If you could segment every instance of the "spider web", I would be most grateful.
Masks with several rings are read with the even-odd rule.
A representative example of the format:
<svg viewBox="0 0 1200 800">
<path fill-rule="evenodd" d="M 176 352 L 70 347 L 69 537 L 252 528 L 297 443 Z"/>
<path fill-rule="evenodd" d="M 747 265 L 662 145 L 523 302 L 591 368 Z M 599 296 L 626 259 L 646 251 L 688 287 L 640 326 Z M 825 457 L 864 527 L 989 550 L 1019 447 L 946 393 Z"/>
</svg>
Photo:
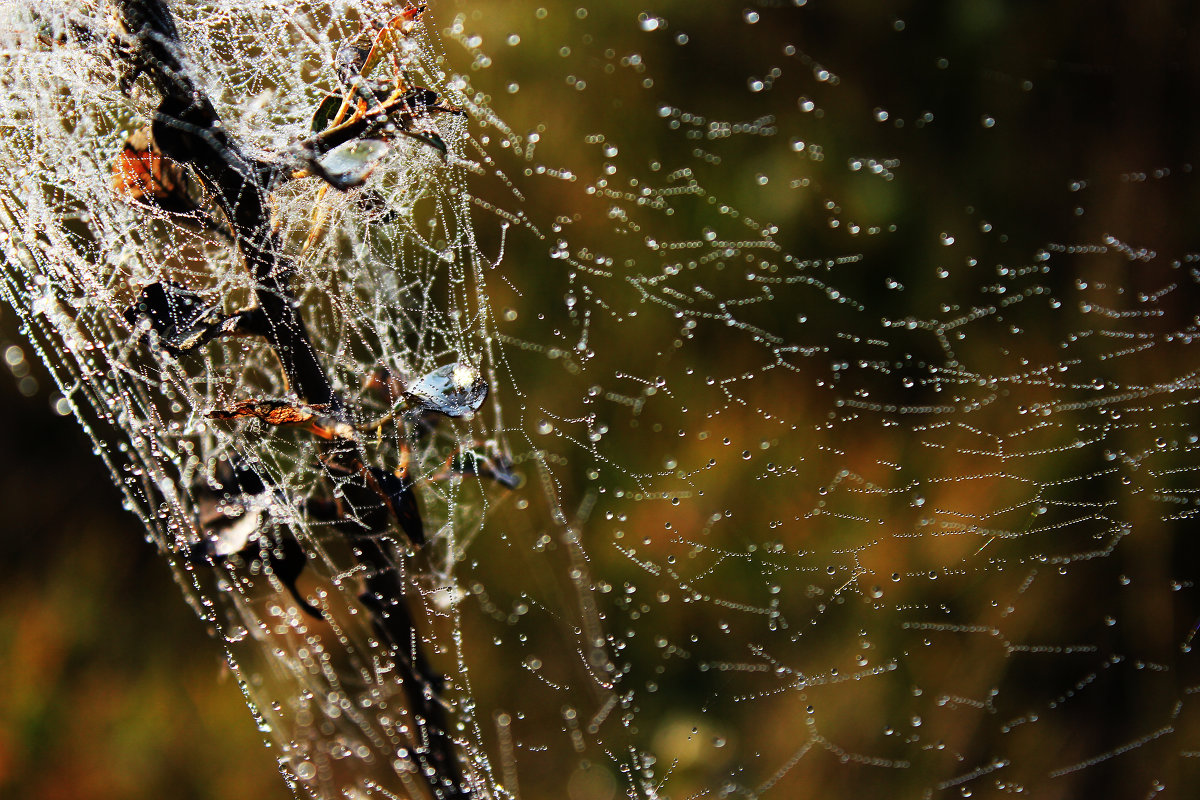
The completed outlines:
<svg viewBox="0 0 1200 800">
<path fill-rule="evenodd" d="M 1178 25 L 1118 14 L 1081 41 L 1069 5 L 1028 12 L 970 3 L 961 10 L 782 4 L 543 7 L 531 3 L 434 3 L 403 53 L 404 70 L 466 114 L 430 120 L 448 152 L 400 136 L 362 190 L 322 192 L 317 178 L 297 179 L 273 194 L 273 218 L 298 266 L 291 284 L 320 361 L 346 404 L 370 417 L 389 412 L 377 374 L 413 382 L 438 367 L 464 363 L 485 376 L 489 400 L 466 419 L 399 417 L 363 436 L 372 467 L 393 471 L 407 458 L 429 544 L 414 548 L 397 530 L 380 536 L 404 582 L 419 648 L 445 677 L 448 729 L 475 797 L 946 796 L 1188 796 L 1197 786 L 1195 527 L 1200 441 L 1196 346 L 1200 245 L 1193 230 L 1195 125 L 1169 102 L 1199 87 Z M 341 522 L 316 519 L 308 501 L 336 499 L 313 435 L 252 420 L 216 421 L 213 412 L 244 400 L 294 398 L 270 346 L 256 337 L 220 338 L 174 356 L 122 315 L 146 286 L 174 280 L 229 314 L 248 305 L 256 282 L 226 240 L 113 196 L 112 163 L 154 107 L 145 85 L 123 94 L 100 42 L 47 45 L 70 20 L 104 20 L 104 8 L 50 3 L 37 12 L 5 6 L 5 164 L 5 297 L 198 614 L 213 627 L 287 782 L 300 797 L 428 796 L 421 757 L 431 733 L 406 697 L 396 655 L 372 632 L 359 596 L 365 571 Z M 282 153 L 308 134 L 313 109 L 337 86 L 335 53 L 368 20 L 387 20 L 399 10 L 375 3 L 174 4 L 188 65 L 234 138 L 255 153 Z M 226 498 L 228 519 L 256 518 L 265 537 L 293 536 L 308 557 L 296 594 L 324 614 L 308 616 L 266 560 L 206 565 L 187 556 L 204 539 L 203 506 L 231 464 L 251 464 L 271 491 Z M 513 489 L 453 466 L 466 450 L 512 465 L 524 482 Z M 315 206 L 328 215 L 327 233 L 306 249 Z"/>
</svg>

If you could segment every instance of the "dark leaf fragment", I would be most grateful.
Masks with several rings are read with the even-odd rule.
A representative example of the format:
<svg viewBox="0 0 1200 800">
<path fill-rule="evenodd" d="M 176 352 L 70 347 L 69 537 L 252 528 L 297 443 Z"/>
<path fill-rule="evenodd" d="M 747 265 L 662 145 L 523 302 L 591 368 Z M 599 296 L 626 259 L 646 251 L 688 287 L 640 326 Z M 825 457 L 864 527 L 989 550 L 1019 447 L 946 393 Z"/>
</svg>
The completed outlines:
<svg viewBox="0 0 1200 800">
<path fill-rule="evenodd" d="M 227 565 L 232 562 L 248 565 L 259 562 L 279 579 L 298 605 L 313 618 L 322 619 L 324 614 L 299 593 L 296 583 L 307 562 L 307 556 L 298 540 L 289 532 L 279 528 L 271 522 L 269 508 L 278 499 L 252 467 L 239 460 L 218 467 L 218 483 L 214 486 L 202 484 L 194 488 L 203 536 L 202 540 L 184 552 L 184 557 L 193 564 Z"/>
<path fill-rule="evenodd" d="M 325 130 L 336 116 L 343 103 L 343 97 L 339 94 L 328 94 L 318 106 L 313 115 L 310 127 L 313 133 L 320 133 Z"/>
<path fill-rule="evenodd" d="M 336 458 L 327 461 L 327 472 L 335 487 L 334 494 L 341 519 L 355 523 L 364 535 L 374 536 L 388 532 L 396 522 L 409 541 L 418 546 L 425 544 L 425 534 L 418 504 L 411 481 L 387 470 L 358 463 L 339 462 Z"/>
<path fill-rule="evenodd" d="M 136 302 L 122 313 L 124 318 L 130 325 L 136 326 L 142 319 L 149 319 L 150 330 L 156 333 L 163 349 L 175 356 L 221 336 L 265 335 L 266 322 L 259 309 L 250 309 L 230 315 L 221 314 L 218 305 L 210 303 L 204 296 L 172 281 L 152 283 L 143 288 Z"/>
<path fill-rule="evenodd" d="M 140 319 L 148 319 L 152 330 L 160 337 L 163 348 L 173 355 L 177 355 L 199 343 L 214 325 L 219 324 L 222 318 L 218 306 L 211 304 L 201 295 L 175 282 L 168 281 L 151 284 L 143 288 L 136 302 L 124 311 L 123 316 L 131 325 L 137 325 Z"/>
</svg>

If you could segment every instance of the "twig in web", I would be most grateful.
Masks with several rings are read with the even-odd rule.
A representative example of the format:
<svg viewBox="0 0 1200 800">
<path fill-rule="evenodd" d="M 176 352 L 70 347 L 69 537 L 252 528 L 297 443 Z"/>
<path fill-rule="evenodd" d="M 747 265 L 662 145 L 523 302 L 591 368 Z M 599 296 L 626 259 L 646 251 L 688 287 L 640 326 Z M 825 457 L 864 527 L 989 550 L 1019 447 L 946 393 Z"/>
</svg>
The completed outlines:
<svg viewBox="0 0 1200 800">
<path fill-rule="evenodd" d="M 186 73 L 181 43 L 170 11 L 163 0 L 116 0 L 120 33 L 113 39 L 112 54 L 123 68 L 121 86 L 128 87 L 143 73 L 162 96 L 151 125 L 152 138 L 165 157 L 195 173 L 227 218 L 234 244 L 254 278 L 256 307 L 240 319 L 204 316 L 205 309 L 183 303 L 196 318 L 186 325 L 174 325 L 176 350 L 187 349 L 223 333 L 236 333 L 239 323 L 266 339 L 279 360 L 289 388 L 304 404 L 336 419 L 345 408 L 320 362 L 288 283 L 295 264 L 282 253 L 279 237 L 271 225 L 268 205 L 270 190 L 292 174 L 295 164 L 260 160 L 245 153 L 224 128 L 210 100 Z M 357 560 L 366 568 L 365 589 L 358 599 L 368 609 L 376 635 L 388 645 L 417 726 L 416 758 L 434 796 L 448 800 L 471 797 L 448 726 L 443 698 L 444 680 L 430 666 L 415 634 L 413 617 L 405 601 L 405 586 L 382 536 L 396 520 L 414 544 L 422 544 L 424 534 L 410 480 L 367 464 L 361 445 L 355 438 L 335 435 L 321 442 L 321 462 L 328 478 L 337 488 L 338 508 L 344 518 L 358 521 L 348 536 Z M 371 113 L 302 144 L 302 151 L 321 152 L 351 140 L 412 111 L 417 97 L 411 93 L 394 97 Z M 168 311 L 145 309 L 153 325 L 164 327 L 173 319 L 172 293 L 164 291 L 162 304 Z M 184 302 L 186 291 L 175 291 L 175 301 Z M 254 409 L 268 416 L 279 408 Z"/>
</svg>

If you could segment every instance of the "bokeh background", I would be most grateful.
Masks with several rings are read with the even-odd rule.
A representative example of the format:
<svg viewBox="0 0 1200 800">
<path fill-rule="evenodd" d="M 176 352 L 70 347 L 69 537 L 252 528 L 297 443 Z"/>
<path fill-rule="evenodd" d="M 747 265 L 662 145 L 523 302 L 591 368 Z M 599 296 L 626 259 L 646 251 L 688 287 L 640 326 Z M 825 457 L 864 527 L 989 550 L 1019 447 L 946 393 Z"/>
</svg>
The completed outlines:
<svg viewBox="0 0 1200 800">
<path fill-rule="evenodd" d="M 723 463 L 698 481 L 706 496 L 678 508 L 604 497 L 582 525 L 598 577 L 653 593 L 658 587 L 607 543 L 665 526 L 728 549 L 777 541 L 790 552 L 851 550 L 870 539 L 861 529 L 829 522 L 840 514 L 881 517 L 892 534 L 918 529 L 925 508 L 975 513 L 999 530 L 1020 531 L 1034 512 L 1062 523 L 1048 544 L 1021 538 L 992 545 L 999 561 L 969 562 L 980 540 L 887 537 L 862 560 L 825 558 L 814 569 L 768 578 L 752 559 L 716 572 L 714 593 L 755 606 L 776 582 L 792 619 L 821 618 L 820 632 L 797 644 L 789 666 L 812 675 L 854 668 L 859 630 L 872 643 L 871 665 L 899 659 L 904 679 L 776 695 L 764 678 L 765 703 L 734 701 L 748 687 L 696 666 L 752 647 L 761 632 L 708 606 L 671 601 L 640 622 L 615 598 L 607 608 L 616 627 L 631 626 L 627 656 L 657 688 L 639 701 L 640 741 L 680 763 L 671 796 L 692 798 L 748 765 L 759 783 L 806 738 L 815 714 L 825 740 L 873 747 L 880 731 L 905 720 L 892 758 L 927 752 L 909 771 L 871 770 L 827 750 L 789 770 L 774 796 L 901 796 L 1023 793 L 1038 797 L 1192 797 L 1199 789 L 1200 722 L 1187 700 L 1200 675 L 1184 644 L 1200 616 L 1196 528 L 1191 516 L 1163 513 L 1164 494 L 1195 500 L 1196 356 L 1190 338 L 1166 336 L 1196 327 L 1199 188 L 1190 166 L 1200 154 L 1200 46 L 1192 3 L 840 2 L 588 6 L 458 0 L 430 4 L 431 28 L 449 30 L 455 16 L 483 42 L 463 48 L 446 37 L 445 54 L 516 133 L 541 132 L 535 163 L 570 168 L 579 185 L 524 174 L 493 131 L 490 147 L 518 187 L 532 219 L 578 214 L 564 236 L 616 259 L 643 257 L 646 231 L 664 242 L 693 240 L 704 229 L 733 239 L 739 226 L 701 203 L 618 232 L 607 201 L 580 193 L 611 165 L 620 179 L 688 168 L 710 196 L 767 225 L 783 251 L 822 260 L 854 253 L 861 267 L 825 271 L 825 283 L 862 304 L 861 312 L 801 291 L 739 314 L 803 347 L 824 348 L 810 375 L 765 373 L 732 389 L 749 404 L 727 403 L 701 380 L 761 368 L 762 346 L 707 324 L 676 346 L 679 326 L 669 315 L 591 319 L 599 366 L 572 373 L 543 350 L 514 350 L 512 371 L 535 390 L 521 424 L 536 428 L 539 407 L 569 414 L 600 371 L 669 376 L 675 404 L 612 418 L 608 452 L 620 452 L 619 471 L 598 478 L 611 491 L 670 463 Z M 13 380 L 0 380 L 3 529 L 0 546 L 0 794 L 31 798 L 288 797 L 217 648 L 128 513 L 74 422 L 57 414 L 55 393 L 7 308 L 0 312 L 0 353 Z M 919 379 L 951 361 L 992 375 L 1065 364 L 1061 382 L 1030 375 L 1006 385 L 994 409 L 964 420 L 994 432 L 1024 430 L 1029 409 L 1054 405 L 1067 427 L 1044 433 L 1044 454 L 1008 471 L 1052 490 L 1041 513 L 1020 480 L 948 480 L 992 470 L 956 433 L 934 457 L 926 444 L 938 438 L 909 417 L 894 427 L 849 418 L 839 399 L 936 404 L 941 389 Z M 861 357 L 858 340 L 881 334 L 880 319 L 930 318 L 984 303 L 982 288 L 1006 283 L 998 267 L 1030 267 L 1047 247 L 1103 244 L 1110 237 L 1156 252 L 1155 259 L 1054 257 L 1043 284 L 1064 304 L 1014 307 L 1006 319 L 970 324 L 950 359 L 932 335 L 890 332 L 890 357 L 906 353 L 905 366 L 879 376 L 829 366 Z M 591 285 L 612 308 L 636 303 L 636 289 L 546 270 L 548 242 L 512 232 L 501 265 L 520 292 L 496 288 L 494 306 L 514 312 L 504 332 L 516 341 L 549 342 L 555 327 L 579 324 L 562 298 Z M 989 642 L 904 629 L 897 608 L 941 607 L 945 623 L 1004 624 L 1011 640 L 1090 645 L 1087 665 L 1062 652 L 1025 662 Z M 524 797 L 550 797 L 580 767 L 568 746 L 529 756 Z M 554 444 L 562 508 L 585 503 L 597 464 Z M 1104 385 L 1153 388 L 1146 401 L 1108 401 L 1134 425 L 1069 410 Z M 941 759 L 949 749 L 970 769 L 1000 758 L 1017 778 L 957 782 Z M 1008 615 L 1013 574 L 1041 558 L 1045 574 Z M 692 663 L 664 658 L 652 634 L 686 637 L 697 631 Z M 1104 331 L 1154 341 L 1142 353 L 1109 359 Z M 741 265 L 704 277 L 719 298 L 743 294 Z M 831 479 L 844 469 L 891 494 L 843 495 Z M 750 127 L 724 139 L 682 119 L 678 111 Z M 1160 313 L 1127 323 L 1079 311 L 1085 303 Z M 836 606 L 834 587 L 870 570 L 857 602 Z M 1054 770 L 1133 743 L 1130 753 L 1063 776 Z M 647 535 L 642 555 L 664 559 L 687 550 Z M 790 483 L 757 480 L 767 461 L 798 469 Z M 737 510 L 737 528 L 710 530 L 707 508 Z M 575 781 L 571 800 L 606 797 L 607 783 Z M 1010 736 L 999 723 L 1035 708 L 1043 717 Z M 1084 427 L 1110 423 L 1091 448 L 1068 446 Z M 482 180 L 472 190 L 506 208 L 507 189 Z M 941 735 L 904 743 L 918 717 Z M 1112 545 L 1102 557 L 1078 564 L 1054 559 Z M 893 181 L 849 165 L 859 158 L 896 173 Z M 509 505 L 496 509 L 497 529 L 520 528 Z M 505 692 L 501 671 L 480 681 L 482 694 Z M 497 226 L 482 225 L 483 249 L 499 251 Z M 705 748 L 688 744 L 704 707 Z M 1003 685 L 1003 709 L 987 708 L 989 687 Z M 697 424 L 679 407 L 721 412 Z M 1111 537 L 1112 520 L 1128 521 L 1132 535 Z M 751 453 L 744 468 L 724 460 L 730 451 Z M 903 464 L 903 476 L 887 475 L 880 462 Z M 781 434 L 761 410 L 794 426 Z M 517 577 L 499 571 L 497 592 Z M 1122 467 L 1105 472 L 1107 451 Z"/>
</svg>

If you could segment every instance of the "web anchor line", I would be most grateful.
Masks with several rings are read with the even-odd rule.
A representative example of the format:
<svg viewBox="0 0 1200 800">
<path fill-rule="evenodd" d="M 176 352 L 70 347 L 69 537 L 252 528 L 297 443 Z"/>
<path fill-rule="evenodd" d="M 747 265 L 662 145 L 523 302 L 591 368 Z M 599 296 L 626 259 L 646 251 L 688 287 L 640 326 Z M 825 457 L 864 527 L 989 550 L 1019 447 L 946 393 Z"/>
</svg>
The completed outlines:
<svg viewBox="0 0 1200 800">
<path fill-rule="evenodd" d="M 319 407 L 329 420 L 345 417 L 345 406 L 319 360 L 289 284 L 295 265 L 282 251 L 278 233 L 271 226 L 268 199 L 273 188 L 315 164 L 312 153 L 330 148 L 332 142 L 303 142 L 288 159 L 271 162 L 247 155 L 227 132 L 208 97 L 186 73 L 182 45 L 170 10 L 164 0 L 117 0 L 119 32 L 110 39 L 110 51 L 121 71 L 119 86 L 127 91 L 138 77 L 145 74 L 161 97 L 151 125 L 152 142 L 165 157 L 195 172 L 227 220 L 232 241 L 254 277 L 255 310 L 226 318 L 215 314 L 193 335 L 184 330 L 168 343 L 167 351 L 189 349 L 222 334 L 258 335 L 266 340 L 278 359 L 290 389 L 306 406 Z M 336 424 L 319 441 L 321 467 L 339 496 L 336 512 L 344 519 L 357 520 L 361 529 L 347 533 L 356 559 L 365 570 L 364 590 L 358 598 L 369 614 L 373 631 L 387 646 L 418 728 L 413 754 L 433 796 L 445 800 L 472 798 L 447 722 L 444 678 L 433 669 L 420 645 L 402 579 L 382 536 L 397 523 L 415 547 L 424 544 L 423 527 L 410 479 L 368 465 L 361 442 L 353 435 L 339 435 Z M 181 308 L 194 308 L 193 295 L 177 285 L 154 285 L 161 300 L 158 306 L 143 292 L 142 303 L 129 311 L 150 317 L 152 327 L 159 328 Z M 340 138 L 361 133 L 358 127 L 340 129 L 332 135 Z M 469 403 L 476 408 L 486 390 L 475 388 Z M 319 168 L 309 171 L 329 180 Z"/>
</svg>

